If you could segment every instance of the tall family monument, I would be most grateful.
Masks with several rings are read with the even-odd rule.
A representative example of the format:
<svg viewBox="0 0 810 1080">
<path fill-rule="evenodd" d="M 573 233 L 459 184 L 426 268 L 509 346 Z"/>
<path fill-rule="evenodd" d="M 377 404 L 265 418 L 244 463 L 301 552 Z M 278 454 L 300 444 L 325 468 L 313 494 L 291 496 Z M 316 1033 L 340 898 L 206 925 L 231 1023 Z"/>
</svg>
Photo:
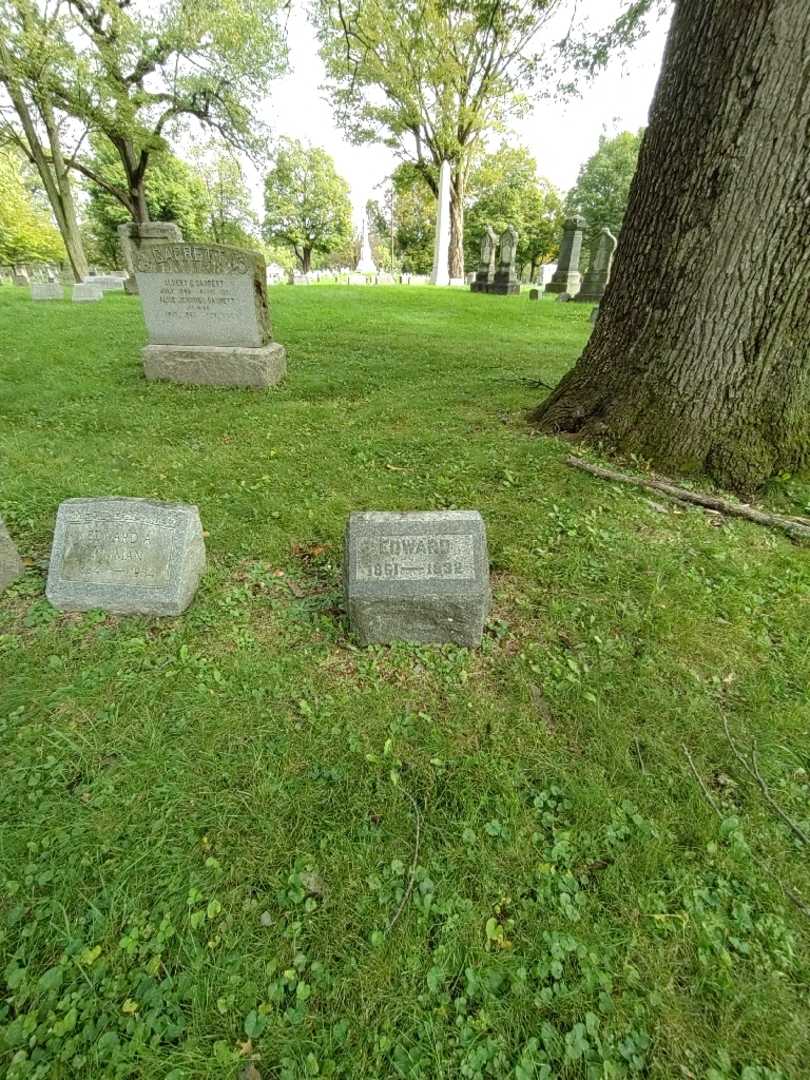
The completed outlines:
<svg viewBox="0 0 810 1080">
<path fill-rule="evenodd" d="M 546 292 L 573 296 L 579 291 L 581 283 L 581 275 L 579 269 L 583 234 L 586 223 L 583 217 L 575 216 L 564 223 L 563 233 L 558 261 L 557 268 L 551 280 L 546 287 Z"/>
<path fill-rule="evenodd" d="M 469 287 L 472 292 L 487 292 L 495 277 L 496 259 L 498 238 L 491 226 L 487 225 L 481 240 L 481 249 L 479 267 L 474 280 Z"/>
<path fill-rule="evenodd" d="M 282 345 L 272 341 L 267 298 L 265 261 L 261 255 L 233 247 L 182 243 L 162 243 L 141 247 L 132 253 L 135 272 L 150 341 L 143 351 L 144 372 L 148 380 L 162 379 L 180 383 L 264 388 L 279 383 L 286 373 L 286 352 Z"/>
</svg>

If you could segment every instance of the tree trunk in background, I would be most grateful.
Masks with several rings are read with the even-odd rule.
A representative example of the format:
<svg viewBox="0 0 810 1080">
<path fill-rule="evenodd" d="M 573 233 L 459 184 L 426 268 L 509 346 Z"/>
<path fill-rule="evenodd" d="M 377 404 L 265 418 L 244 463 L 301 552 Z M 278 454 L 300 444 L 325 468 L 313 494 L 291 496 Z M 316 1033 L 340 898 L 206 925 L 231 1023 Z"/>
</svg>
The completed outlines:
<svg viewBox="0 0 810 1080">
<path fill-rule="evenodd" d="M 464 226 L 463 222 L 465 182 L 464 175 L 458 165 L 451 175 L 450 194 L 450 209 L 451 227 L 449 253 L 449 274 L 451 278 L 464 278 Z"/>
<path fill-rule="evenodd" d="M 37 170 L 50 205 L 76 280 L 80 281 L 88 275 L 88 267 L 79 230 L 73 194 L 61 149 L 58 130 L 50 103 L 43 98 L 35 103 L 45 124 L 50 146 L 50 160 L 39 137 L 33 115 L 20 86 L 11 79 L 6 79 L 4 84 L 21 124 L 24 137 L 19 140 L 25 154 Z"/>
<path fill-rule="evenodd" d="M 38 105 L 48 135 L 55 183 L 64 224 L 59 223 L 70 263 L 76 280 L 81 281 L 88 276 L 89 267 L 84 251 L 79 228 L 77 212 L 68 170 L 62 151 L 58 127 L 50 102 L 42 99 Z"/>
<path fill-rule="evenodd" d="M 663 65 L 608 286 L 593 334 L 579 362 L 534 414 L 542 429 L 605 437 L 625 452 L 638 454 L 669 471 L 706 471 L 733 490 L 751 491 L 779 471 L 807 463 L 810 444 L 810 9 L 807 0 L 677 0 Z"/>
</svg>

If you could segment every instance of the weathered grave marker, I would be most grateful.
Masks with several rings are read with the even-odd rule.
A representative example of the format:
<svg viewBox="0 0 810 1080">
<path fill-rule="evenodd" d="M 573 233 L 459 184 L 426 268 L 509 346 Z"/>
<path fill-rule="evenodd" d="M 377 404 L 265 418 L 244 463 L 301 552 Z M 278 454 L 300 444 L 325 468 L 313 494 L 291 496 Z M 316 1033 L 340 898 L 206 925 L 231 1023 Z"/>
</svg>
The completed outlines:
<svg viewBox="0 0 810 1080">
<path fill-rule="evenodd" d="M 265 263 L 261 255 L 233 247 L 170 243 L 143 247 L 133 253 L 137 282 L 150 341 L 142 353 L 146 379 L 161 379 L 190 384 L 266 387 L 280 382 L 286 371 L 285 347 L 272 341 L 268 313 Z"/>
<path fill-rule="evenodd" d="M 491 284 L 487 286 L 486 292 L 503 295 L 509 295 L 520 294 L 520 284 L 515 273 L 515 266 L 518 234 L 512 226 L 508 226 L 500 236 L 498 264 Z"/>
<path fill-rule="evenodd" d="M 567 293 L 570 297 L 577 293 L 581 284 L 581 275 L 579 271 L 579 265 L 585 220 L 581 217 L 576 216 L 565 221 L 563 231 L 557 268 L 551 280 L 546 286 L 546 291 L 550 293 Z"/>
<path fill-rule="evenodd" d="M 589 268 L 583 278 L 581 287 L 574 299 L 579 302 L 599 303 L 603 297 L 610 275 L 613 257 L 616 249 L 617 241 L 609 229 L 605 228 L 601 231 L 596 251 Z"/>
<path fill-rule="evenodd" d="M 35 282 L 31 284 L 31 299 L 35 301 L 54 300 L 64 300 L 64 287 L 60 284 L 55 282 L 37 283 Z"/>
<path fill-rule="evenodd" d="M 72 302 L 84 302 L 99 301 L 103 299 L 103 291 L 98 287 L 92 284 L 84 283 L 77 283 L 72 290 Z"/>
<path fill-rule="evenodd" d="M 485 529 L 481 515 L 475 511 L 440 511 L 432 512 L 357 512 L 350 515 L 346 532 L 344 556 L 344 581 L 350 626 L 363 644 L 402 640 L 430 643 L 453 642 L 471 647 L 479 646 L 490 603 L 489 571 Z"/>
<path fill-rule="evenodd" d="M 24 566 L 14 544 L 1 517 L 0 520 L 0 592 L 23 574 Z"/>
<path fill-rule="evenodd" d="M 472 292 L 485 292 L 489 290 L 490 284 L 494 281 L 498 238 L 491 226 L 487 225 L 481 241 L 479 268 L 470 287 Z"/>
<path fill-rule="evenodd" d="M 54 607 L 67 611 L 82 611 L 96 608 L 120 614 L 180 615 L 190 604 L 205 566 L 205 547 L 199 514 L 196 506 L 131 498 L 73 498 L 59 505 L 46 590 L 47 598 Z"/>
</svg>

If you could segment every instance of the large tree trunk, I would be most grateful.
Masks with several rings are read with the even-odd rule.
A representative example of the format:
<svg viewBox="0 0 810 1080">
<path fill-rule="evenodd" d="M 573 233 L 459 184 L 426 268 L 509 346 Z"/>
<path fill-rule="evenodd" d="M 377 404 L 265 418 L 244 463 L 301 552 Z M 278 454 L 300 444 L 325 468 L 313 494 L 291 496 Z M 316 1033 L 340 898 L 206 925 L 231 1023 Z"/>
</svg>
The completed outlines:
<svg viewBox="0 0 810 1080">
<path fill-rule="evenodd" d="M 451 226 L 448 264 L 449 262 L 449 277 L 458 279 L 464 277 L 464 205 L 465 177 L 461 167 L 457 166 L 451 177 L 450 192 L 450 212 Z"/>
<path fill-rule="evenodd" d="M 671 471 L 706 471 L 732 489 L 753 490 L 776 472 L 806 463 L 810 444 L 810 8 L 804 0 L 677 0 L 670 36 L 609 283 L 592 337 L 577 365 L 534 414 L 543 429 L 602 437 Z"/>
</svg>

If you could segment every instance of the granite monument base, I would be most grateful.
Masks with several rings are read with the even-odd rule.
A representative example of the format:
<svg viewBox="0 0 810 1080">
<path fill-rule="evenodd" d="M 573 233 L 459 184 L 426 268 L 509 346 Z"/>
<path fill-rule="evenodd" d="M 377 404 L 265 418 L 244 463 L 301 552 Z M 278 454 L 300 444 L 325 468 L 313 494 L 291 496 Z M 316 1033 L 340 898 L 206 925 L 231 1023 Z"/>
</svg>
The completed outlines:
<svg viewBox="0 0 810 1080">
<path fill-rule="evenodd" d="M 142 352 L 145 378 L 150 381 L 163 380 L 183 384 L 262 388 L 277 385 L 286 375 L 286 349 L 278 342 L 271 342 L 261 347 L 242 347 L 183 345 L 147 345 Z"/>
<path fill-rule="evenodd" d="M 561 272 L 555 273 L 551 281 L 546 285 L 545 292 L 560 294 L 565 293 L 572 297 L 580 290 L 581 284 L 581 274 L 578 272 Z"/>
</svg>

